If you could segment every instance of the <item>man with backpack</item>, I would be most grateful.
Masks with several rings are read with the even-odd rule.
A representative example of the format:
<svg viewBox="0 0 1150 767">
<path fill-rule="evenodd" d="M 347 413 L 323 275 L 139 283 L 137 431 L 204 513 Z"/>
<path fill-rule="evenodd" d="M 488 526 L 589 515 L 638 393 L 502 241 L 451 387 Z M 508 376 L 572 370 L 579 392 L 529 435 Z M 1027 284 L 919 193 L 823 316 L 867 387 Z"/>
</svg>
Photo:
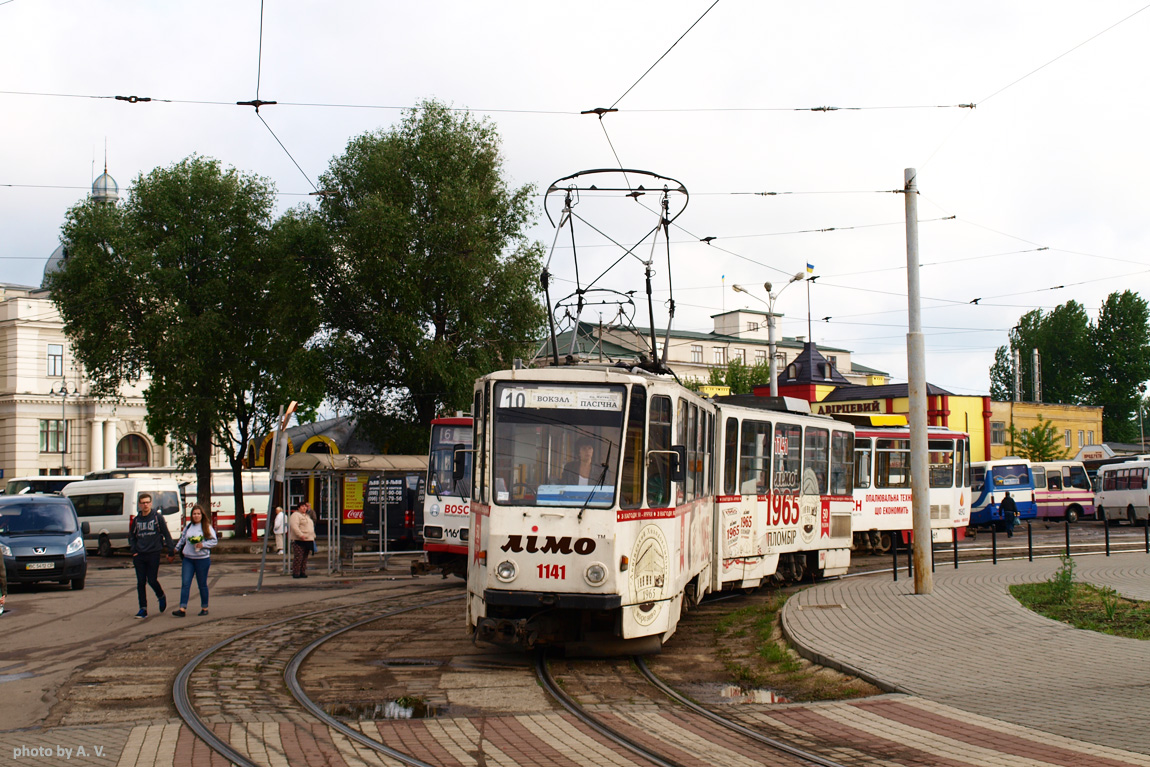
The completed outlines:
<svg viewBox="0 0 1150 767">
<path fill-rule="evenodd" d="M 166 610 L 167 603 L 166 596 L 158 580 L 161 552 L 166 553 L 169 562 L 174 560 L 174 544 L 163 515 L 153 511 L 151 494 L 145 492 L 138 495 L 138 514 L 131 520 L 128 539 L 137 578 L 137 588 L 139 611 L 135 617 L 141 619 L 148 616 L 147 605 L 146 585 L 150 585 L 157 597 L 161 614 Z"/>
<path fill-rule="evenodd" d="M 1014 528 L 1019 524 L 1019 514 L 1016 504 L 1009 491 L 1007 491 L 1001 503 L 1001 509 L 1008 538 L 1013 537 Z"/>
</svg>

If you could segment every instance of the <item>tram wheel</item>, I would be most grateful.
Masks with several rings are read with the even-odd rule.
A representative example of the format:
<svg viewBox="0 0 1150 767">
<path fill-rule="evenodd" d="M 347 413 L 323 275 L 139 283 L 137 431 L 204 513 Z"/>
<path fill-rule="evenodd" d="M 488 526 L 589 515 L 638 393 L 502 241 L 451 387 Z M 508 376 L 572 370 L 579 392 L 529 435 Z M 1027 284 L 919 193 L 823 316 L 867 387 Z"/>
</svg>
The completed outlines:
<svg viewBox="0 0 1150 767">
<path fill-rule="evenodd" d="M 892 545 L 892 536 L 890 532 L 883 532 L 879 534 L 874 550 L 877 554 L 887 554 L 891 551 Z"/>
</svg>

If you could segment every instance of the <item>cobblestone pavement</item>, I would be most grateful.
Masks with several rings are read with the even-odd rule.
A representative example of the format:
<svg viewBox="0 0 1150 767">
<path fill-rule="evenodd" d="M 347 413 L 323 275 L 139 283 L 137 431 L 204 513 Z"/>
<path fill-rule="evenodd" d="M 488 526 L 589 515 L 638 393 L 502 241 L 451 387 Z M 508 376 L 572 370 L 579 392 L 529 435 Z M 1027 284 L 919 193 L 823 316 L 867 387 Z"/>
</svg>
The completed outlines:
<svg viewBox="0 0 1150 767">
<path fill-rule="evenodd" d="M 1079 751 L 1091 743 L 1104 748 L 1096 754 L 1119 758 L 1105 749 L 1122 749 L 1150 756 L 1150 731 L 1145 726 L 1145 706 L 1150 697 L 1150 643 L 1075 629 L 1024 609 L 1007 591 L 1011 584 L 1047 580 L 1060 566 L 1057 559 L 1018 560 L 962 565 L 958 570 L 941 566 L 935 573 L 932 595 L 915 595 L 911 578 L 893 582 L 889 573 L 824 582 L 789 599 L 782 616 L 787 634 L 811 660 L 847 670 L 855 669 L 882 687 L 914 695 L 898 704 L 922 710 L 942 709 L 987 717 L 979 726 L 980 731 L 1018 736 L 1018 726 L 1040 734 L 1041 742 L 1065 747 L 1064 737 L 1077 742 Z M 1075 557 L 1078 581 L 1111 586 L 1127 597 L 1150 601 L 1150 554 Z M 967 736 L 972 727 L 956 727 L 957 743 L 975 744 Z M 850 707 L 871 713 L 883 708 L 867 701 Z M 1125 755 L 1122 763 L 1150 764 L 1150 758 Z M 1011 751 L 1026 753 L 1035 746 L 1012 742 Z"/>
<path fill-rule="evenodd" d="M 733 703 L 718 707 L 724 715 L 851 767 L 869 765 L 1150 766 L 1150 737 L 1140 731 L 1150 656 L 1141 643 L 1077 631 L 1028 613 L 1006 593 L 1007 584 L 1048 578 L 1058 563 L 1021 561 L 938 570 L 932 597 L 915 597 L 908 578 L 892 584 L 889 574 L 827 582 L 793 596 L 784 613 L 788 631 L 807 652 L 856 669 L 900 692 L 850 702 L 773 705 Z M 440 765 L 627 765 L 644 764 L 551 706 L 535 683 L 527 663 L 478 648 L 445 648 L 439 638 L 456 629 L 457 614 L 432 614 L 429 625 L 372 623 L 355 642 L 337 639 L 316 651 L 329 662 L 304 664 L 300 680 L 320 705 L 356 704 L 356 690 L 410 690 L 444 713 L 427 719 L 360 721 L 349 711 L 354 726 L 371 737 Z M 303 644 L 285 628 L 272 630 L 261 640 L 280 647 L 279 655 L 250 651 L 263 662 L 221 658 L 193 679 L 194 699 L 217 735 L 266 765 L 384 765 L 393 763 L 300 712 L 280 685 L 261 686 L 252 673 L 282 674 L 282 664 Z M 154 714 L 120 721 L 112 713 L 101 725 L 71 726 L 61 718 L 51 727 L 0 730 L 0 765 L 113 765 L 117 766 L 226 765 L 163 707 Z M 612 724 L 687 765 L 773 764 L 769 755 L 696 720 L 652 695 L 586 701 Z M 1150 600 L 1150 556 L 1080 557 L 1078 579 L 1112 586 L 1128 596 Z M 69 694 L 115 694 L 113 673 L 101 678 L 101 662 L 91 663 Z M 190 624 L 176 635 L 195 652 L 221 639 Z M 252 627 L 274 616 L 250 616 Z M 412 661 L 430 658 L 434 665 L 421 668 Z M 171 682 L 156 670 L 156 685 Z M 314 589 L 302 599 L 323 599 Z"/>
</svg>

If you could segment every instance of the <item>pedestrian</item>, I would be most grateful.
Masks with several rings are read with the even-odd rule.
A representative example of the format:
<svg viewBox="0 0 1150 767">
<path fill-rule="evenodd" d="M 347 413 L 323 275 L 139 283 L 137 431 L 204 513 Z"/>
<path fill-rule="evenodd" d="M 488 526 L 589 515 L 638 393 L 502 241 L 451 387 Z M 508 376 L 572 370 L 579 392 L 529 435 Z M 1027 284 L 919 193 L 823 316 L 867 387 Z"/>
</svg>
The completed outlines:
<svg viewBox="0 0 1150 767">
<path fill-rule="evenodd" d="M 163 515 L 153 511 L 151 493 L 143 492 L 138 497 L 138 514 L 131 521 L 128 538 L 137 580 L 137 589 L 139 608 L 136 617 L 142 619 L 148 617 L 147 604 L 146 585 L 150 585 L 157 597 L 160 612 L 166 611 L 167 602 L 166 596 L 158 580 L 161 552 L 166 552 L 169 563 L 174 560 L 174 545 Z"/>
<path fill-rule="evenodd" d="M 273 531 L 278 549 L 277 553 L 282 555 L 285 549 L 286 543 L 285 535 L 287 531 L 287 523 L 286 516 L 282 507 L 277 505 L 274 521 Z"/>
<path fill-rule="evenodd" d="M 315 525 L 308 513 L 308 504 L 302 501 L 291 515 L 289 524 L 292 541 L 292 578 L 307 578 L 307 560 L 315 544 Z"/>
<path fill-rule="evenodd" d="M 1009 491 L 1007 491 L 1000 505 L 1005 525 L 1008 538 L 1013 536 L 1014 529 L 1019 523 L 1019 514 L 1016 504 Z"/>
<path fill-rule="evenodd" d="M 200 616 L 208 615 L 209 594 L 207 577 L 211 562 L 210 551 L 217 543 L 217 536 L 201 505 L 196 503 L 192 508 L 189 519 L 176 546 L 183 556 L 180 601 L 179 609 L 173 611 L 172 616 L 185 617 L 190 594 L 190 586 L 194 575 L 198 587 L 201 605 Z"/>
</svg>

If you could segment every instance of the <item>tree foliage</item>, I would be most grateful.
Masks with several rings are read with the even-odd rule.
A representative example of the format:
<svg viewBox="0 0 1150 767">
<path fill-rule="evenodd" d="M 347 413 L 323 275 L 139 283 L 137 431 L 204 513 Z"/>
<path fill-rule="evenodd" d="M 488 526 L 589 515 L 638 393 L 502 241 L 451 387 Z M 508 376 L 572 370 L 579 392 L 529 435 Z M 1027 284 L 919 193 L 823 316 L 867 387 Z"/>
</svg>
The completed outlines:
<svg viewBox="0 0 1150 767">
<path fill-rule="evenodd" d="M 333 240 L 329 259 L 316 271 L 325 331 L 322 345 L 331 396 L 356 411 L 370 435 L 393 450 L 424 450 L 429 420 L 443 410 L 468 409 L 475 377 L 508 366 L 516 356 L 528 356 L 546 318 L 537 296 L 542 247 L 528 242 L 523 231 L 532 218 L 530 185 L 512 189 L 505 180 L 498 135 L 491 124 L 432 101 L 416 106 L 394 128 L 355 137 L 322 177 L 321 215 Z"/>
<path fill-rule="evenodd" d="M 1090 328 L 1090 339 L 1093 350 L 1092 363 L 1089 369 L 1089 384 L 1094 404 L 1103 406 L 1103 432 L 1106 440 L 1132 442 L 1138 437 L 1137 410 L 1140 397 L 1138 386 L 1150 378 L 1150 311 L 1146 300 L 1133 291 L 1127 290 L 1107 297 L 1100 310 L 1098 319 Z"/>
<path fill-rule="evenodd" d="M 1009 427 L 1009 446 L 1012 455 L 1024 458 L 1033 462 L 1063 460 L 1070 456 L 1062 443 L 1062 436 L 1049 419 L 1045 421 L 1039 413 L 1037 426 L 1024 430 L 1017 430 L 1013 424 Z"/>
<path fill-rule="evenodd" d="M 315 354 L 304 347 L 319 326 L 302 248 L 323 243 L 314 223 L 294 214 L 272 224 L 273 187 L 266 180 L 223 167 L 215 160 L 194 156 L 135 178 L 121 206 L 86 200 L 69 211 L 61 234 L 69 253 L 60 270 L 49 276 L 48 286 L 64 321 L 64 327 L 97 395 L 114 398 L 122 385 L 146 378 L 147 429 L 160 442 L 171 436 L 194 454 L 200 503 L 210 503 L 210 462 L 213 440 L 226 449 L 238 474 L 246 438 L 268 423 L 268 414 L 288 395 L 316 406 L 322 396 L 321 378 L 310 371 Z"/>
<path fill-rule="evenodd" d="M 1070 301 L 1047 313 L 1037 309 L 1026 313 L 1011 332 L 1009 346 L 998 347 L 990 372 L 991 396 L 1003 402 L 1013 398 L 1014 368 L 1010 352 L 1018 349 L 1022 376 L 1021 400 L 1035 401 L 1031 349 L 1038 348 L 1040 356 L 1042 402 L 1103 406 L 1103 438 L 1114 441 L 1133 441 L 1137 435 L 1138 386 L 1150 378 L 1150 312 L 1146 301 L 1132 291 L 1111 294 L 1104 303 L 1095 322 L 1089 321 L 1085 309 L 1075 301 Z"/>
</svg>

